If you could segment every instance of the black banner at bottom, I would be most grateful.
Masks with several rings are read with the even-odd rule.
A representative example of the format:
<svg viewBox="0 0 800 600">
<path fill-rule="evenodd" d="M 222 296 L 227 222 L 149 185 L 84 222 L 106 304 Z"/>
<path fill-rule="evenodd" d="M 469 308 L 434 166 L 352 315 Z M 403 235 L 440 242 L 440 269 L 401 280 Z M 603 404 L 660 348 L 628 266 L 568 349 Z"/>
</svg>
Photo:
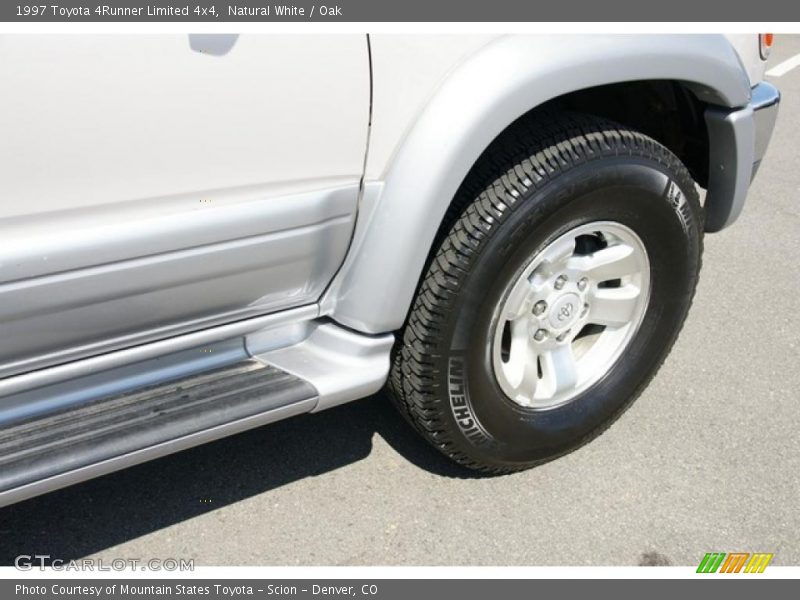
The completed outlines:
<svg viewBox="0 0 800 600">
<path fill-rule="evenodd" d="M 609 579 L 593 580 L 496 579 L 458 580 L 417 579 L 239 580 L 145 579 L 116 580 L 112 579 L 80 580 L 33 579 L 0 581 L 0 598 L 19 600 L 25 599 L 74 600 L 99 599 L 179 600 L 184 599 L 229 600 L 356 598 L 371 600 L 418 600 L 424 598 L 493 599 L 518 598 L 523 599 L 540 597 L 544 594 L 571 597 L 603 597 L 606 593 L 621 597 L 642 597 L 645 593 L 649 600 L 663 598 L 672 600 L 695 592 L 725 594 L 726 600 L 763 594 L 766 590 L 789 597 L 790 590 L 797 588 L 797 581 L 771 578 L 716 576 L 712 574 L 690 579 Z"/>
</svg>

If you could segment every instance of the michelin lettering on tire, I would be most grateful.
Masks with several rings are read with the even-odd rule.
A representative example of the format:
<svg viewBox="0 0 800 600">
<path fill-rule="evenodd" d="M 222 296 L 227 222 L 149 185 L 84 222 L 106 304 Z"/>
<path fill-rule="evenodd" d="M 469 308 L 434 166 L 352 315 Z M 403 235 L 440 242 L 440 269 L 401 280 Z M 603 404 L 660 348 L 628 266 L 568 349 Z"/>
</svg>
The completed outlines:
<svg viewBox="0 0 800 600">
<path fill-rule="evenodd" d="M 467 395 L 467 382 L 465 376 L 465 367 L 463 357 L 456 355 L 450 357 L 448 372 L 448 393 L 453 417 L 464 435 L 470 442 L 477 446 L 487 446 L 493 443 L 492 438 L 485 432 L 472 412 Z"/>
</svg>

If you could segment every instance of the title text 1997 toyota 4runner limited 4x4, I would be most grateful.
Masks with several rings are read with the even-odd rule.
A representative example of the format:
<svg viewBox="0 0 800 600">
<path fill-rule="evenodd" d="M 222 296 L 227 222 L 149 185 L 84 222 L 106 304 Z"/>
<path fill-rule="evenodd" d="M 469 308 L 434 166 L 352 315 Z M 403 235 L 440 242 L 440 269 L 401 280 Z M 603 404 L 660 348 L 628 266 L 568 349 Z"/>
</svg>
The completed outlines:
<svg viewBox="0 0 800 600">
<path fill-rule="evenodd" d="M 666 357 L 689 310 L 700 268 L 703 233 L 722 230 L 736 220 L 772 133 L 780 94 L 761 78 L 772 36 L 756 35 L 496 36 L 335 35 L 1 36 L 0 46 L 0 505 L 286 417 L 323 409 L 372 394 L 386 385 L 404 418 L 437 449 L 461 464 L 490 474 L 520 470 L 568 452 L 598 435 L 638 396 Z M 697 185 L 707 190 L 702 208 Z"/>
</svg>

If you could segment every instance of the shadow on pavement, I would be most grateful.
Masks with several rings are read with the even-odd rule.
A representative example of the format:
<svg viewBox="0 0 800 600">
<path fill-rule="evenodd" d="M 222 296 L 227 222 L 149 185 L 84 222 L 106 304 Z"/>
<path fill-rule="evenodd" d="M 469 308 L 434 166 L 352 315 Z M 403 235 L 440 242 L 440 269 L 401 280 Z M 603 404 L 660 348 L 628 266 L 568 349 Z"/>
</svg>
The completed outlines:
<svg viewBox="0 0 800 600">
<path fill-rule="evenodd" d="M 452 463 L 419 438 L 396 411 L 384 393 L 313 415 L 300 416 L 240 434 L 29 500 L 0 510 L 0 565 L 12 565 L 19 554 L 48 555 L 55 559 L 68 560 L 85 556 L 174 524 L 304 478 L 325 473 L 366 458 L 371 453 L 373 436 L 377 433 L 400 454 L 418 467 L 446 477 L 473 477 L 478 476 Z"/>
</svg>

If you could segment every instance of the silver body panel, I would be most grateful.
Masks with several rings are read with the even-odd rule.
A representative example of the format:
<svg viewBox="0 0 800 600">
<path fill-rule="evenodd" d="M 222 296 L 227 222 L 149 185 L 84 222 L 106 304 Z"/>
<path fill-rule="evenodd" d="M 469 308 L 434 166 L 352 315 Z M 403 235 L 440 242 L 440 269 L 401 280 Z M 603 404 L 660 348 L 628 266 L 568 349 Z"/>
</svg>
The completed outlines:
<svg viewBox="0 0 800 600">
<path fill-rule="evenodd" d="M 143 210 L 120 222 L 106 223 L 106 216 L 34 218 L 22 223 L 18 218 L 0 224 L 0 236 L 7 242 L 0 251 L 0 260 L 8 266 L 0 276 L 0 320 L 3 332 L 0 347 L 0 378 L 186 332 L 316 301 L 344 258 L 353 226 L 357 189 L 356 184 L 288 196 L 270 197 L 251 192 L 256 198 L 220 208 L 151 216 Z"/>
<path fill-rule="evenodd" d="M 135 387 L 152 385 L 160 381 L 214 367 L 230 358 L 238 358 L 240 353 L 247 354 L 243 339 L 248 335 L 257 332 L 269 332 L 299 323 L 305 324 L 315 319 L 319 312 L 317 305 L 310 305 L 168 338 L 6 378 L 0 380 L 0 423 L 14 421 L 49 410 L 64 410 L 71 403 L 77 404 L 104 395 L 119 394 Z M 279 345 L 289 345 L 305 336 L 291 336 L 281 333 Z"/>
<path fill-rule="evenodd" d="M 754 113 L 755 130 L 754 157 L 755 163 L 760 163 L 766 153 L 774 128 L 781 99 L 781 95 L 777 88 L 766 82 L 761 82 L 753 88 L 751 105 Z"/>
<path fill-rule="evenodd" d="M 99 398 L 121 394 L 155 384 L 163 384 L 188 375 L 198 374 L 251 357 L 297 376 L 312 385 L 317 392 L 315 397 L 172 440 L 10 490 L 0 490 L 0 507 L 94 477 L 295 415 L 324 409 L 374 393 L 383 386 L 389 371 L 389 354 L 394 341 L 394 335 L 365 336 L 324 321 L 314 320 L 316 306 L 280 313 L 271 319 L 264 317 L 210 330 L 204 334 L 195 333 L 140 347 L 136 353 L 129 350 L 104 355 L 117 358 L 115 362 L 98 363 L 98 358 L 76 361 L 70 373 L 59 373 L 64 379 L 45 386 L 40 383 L 29 390 L 0 396 L 0 422 L 11 424 L 43 414 L 48 414 L 90 402 Z"/>
</svg>

